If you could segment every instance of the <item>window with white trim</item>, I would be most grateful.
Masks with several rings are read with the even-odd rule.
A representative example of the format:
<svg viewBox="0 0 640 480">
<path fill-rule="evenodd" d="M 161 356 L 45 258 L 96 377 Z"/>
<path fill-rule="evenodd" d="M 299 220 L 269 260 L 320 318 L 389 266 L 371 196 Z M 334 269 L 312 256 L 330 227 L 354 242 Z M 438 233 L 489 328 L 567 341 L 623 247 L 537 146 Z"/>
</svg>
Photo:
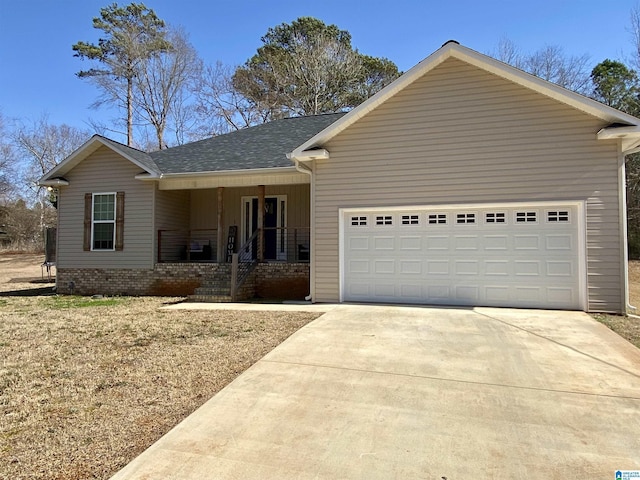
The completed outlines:
<svg viewBox="0 0 640 480">
<path fill-rule="evenodd" d="M 415 214 L 411 214 L 413 215 L 402 215 L 402 220 L 401 218 L 402 225 L 419 225 L 419 215 Z"/>
<path fill-rule="evenodd" d="M 92 250 L 114 250 L 115 241 L 116 207 L 116 193 L 101 193 L 99 194 L 93 194 L 92 207 Z"/>
<path fill-rule="evenodd" d="M 115 241 L 115 213 L 116 197 L 115 193 L 101 193 L 92 195 L 91 212 L 91 250 L 113 250 Z"/>
<path fill-rule="evenodd" d="M 352 216 L 351 219 L 351 225 L 354 226 L 366 226 L 367 224 L 367 217 L 365 216 Z"/>
</svg>

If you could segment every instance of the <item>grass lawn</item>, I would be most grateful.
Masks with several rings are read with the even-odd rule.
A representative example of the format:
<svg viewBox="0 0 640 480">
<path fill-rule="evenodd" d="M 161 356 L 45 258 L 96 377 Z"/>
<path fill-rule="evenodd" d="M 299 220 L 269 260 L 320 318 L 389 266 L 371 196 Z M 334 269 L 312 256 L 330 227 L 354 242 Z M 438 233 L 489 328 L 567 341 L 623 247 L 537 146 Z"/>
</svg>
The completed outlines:
<svg viewBox="0 0 640 480">
<path fill-rule="evenodd" d="M 26 291 L 28 275 L 17 266 L 0 255 L 0 275 L 19 275 L 18 281 L 0 280 L 0 480 L 51 479 L 56 480 L 107 479 L 246 369 L 302 326 L 318 316 L 310 313 L 186 311 L 162 311 L 157 308 L 178 299 L 164 298 L 116 298 L 94 299 L 83 297 L 30 296 L 6 296 L 9 290 Z M 30 276 L 41 276 L 38 262 Z"/>
<path fill-rule="evenodd" d="M 166 298 L 113 298 L 59 297 L 46 294 L 52 284 L 31 282 L 41 278 L 41 256 L 0 255 L 0 480 L 43 479 L 62 480 L 107 479 L 260 358 L 317 315 L 306 313 L 205 311 L 164 311 L 157 308 L 178 299 Z M 613 315 L 593 315 L 597 319 L 640 348 L 640 319 Z M 640 261 L 630 264 L 631 303 L 640 307 Z M 41 295 L 28 297 L 30 290 Z"/>
</svg>

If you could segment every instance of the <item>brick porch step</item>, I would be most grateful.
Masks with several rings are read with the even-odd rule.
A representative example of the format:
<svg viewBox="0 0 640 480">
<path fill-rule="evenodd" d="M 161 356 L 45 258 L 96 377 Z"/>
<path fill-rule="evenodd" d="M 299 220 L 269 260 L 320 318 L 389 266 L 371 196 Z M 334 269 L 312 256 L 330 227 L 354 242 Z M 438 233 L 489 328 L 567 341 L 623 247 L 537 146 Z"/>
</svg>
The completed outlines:
<svg viewBox="0 0 640 480">
<path fill-rule="evenodd" d="M 231 303 L 233 298 L 229 295 L 206 295 L 196 294 L 194 295 L 190 295 L 187 299 L 188 302 L 213 303 Z"/>
</svg>

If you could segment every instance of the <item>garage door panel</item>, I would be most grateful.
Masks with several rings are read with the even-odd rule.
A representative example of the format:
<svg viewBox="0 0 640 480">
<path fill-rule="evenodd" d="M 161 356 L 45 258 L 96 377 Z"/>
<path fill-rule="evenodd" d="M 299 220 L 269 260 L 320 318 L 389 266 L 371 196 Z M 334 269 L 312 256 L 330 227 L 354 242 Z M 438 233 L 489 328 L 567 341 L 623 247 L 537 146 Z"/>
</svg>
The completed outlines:
<svg viewBox="0 0 640 480">
<path fill-rule="evenodd" d="M 422 265 L 422 260 L 399 260 L 399 268 L 398 270 L 400 274 L 409 275 L 421 275 L 423 270 Z"/>
<path fill-rule="evenodd" d="M 479 251 L 479 237 L 476 235 L 454 235 L 454 247 L 455 251 Z"/>
<path fill-rule="evenodd" d="M 510 297 L 510 288 L 506 286 L 493 286 L 489 285 L 489 286 L 484 287 L 485 297 L 489 303 L 494 304 L 503 304 L 503 302 L 508 302 Z"/>
<path fill-rule="evenodd" d="M 388 301 L 388 299 L 392 299 L 396 297 L 396 283 L 385 283 L 387 284 L 382 283 L 383 284 L 375 284 L 374 287 L 375 296 L 383 300 Z"/>
<path fill-rule="evenodd" d="M 391 259 L 387 260 L 374 260 L 374 273 L 377 274 L 383 274 L 381 275 L 388 274 L 393 275 L 395 272 L 395 260 Z"/>
<path fill-rule="evenodd" d="M 368 274 L 371 272 L 370 265 L 370 261 L 366 259 L 362 260 L 348 260 L 348 273 L 353 274 Z"/>
<path fill-rule="evenodd" d="M 546 298 L 551 306 L 556 306 L 566 305 L 567 303 L 571 303 L 574 299 L 574 293 L 573 289 L 565 287 L 548 287 L 546 290 Z"/>
<path fill-rule="evenodd" d="M 506 235 L 484 235 L 484 251 L 498 251 L 503 252 L 509 250 L 509 237 Z"/>
<path fill-rule="evenodd" d="M 359 211 L 344 217 L 343 261 L 343 296 L 344 300 L 417 303 L 566 308 L 580 308 L 581 258 L 578 251 L 581 220 L 578 216 L 578 204 L 549 207 L 507 205 L 457 210 L 454 206 L 437 210 L 416 207 L 410 212 L 389 210 L 381 212 Z M 351 224 L 351 218 L 358 218 L 356 224 Z"/>
<path fill-rule="evenodd" d="M 369 237 L 363 236 L 355 236 L 349 238 L 349 244 L 348 246 L 349 250 L 354 251 L 360 250 L 365 251 L 369 250 Z"/>
<path fill-rule="evenodd" d="M 445 259 L 443 260 L 426 260 L 427 268 L 427 275 L 450 275 L 450 260 Z"/>
<path fill-rule="evenodd" d="M 446 235 L 426 235 L 426 249 L 429 250 L 448 251 L 450 248 L 450 237 Z"/>
<path fill-rule="evenodd" d="M 548 276 L 557 277 L 565 277 L 569 278 L 575 275 L 574 268 L 574 264 L 569 261 L 554 261 L 550 260 L 546 262 L 547 274 Z"/>
<path fill-rule="evenodd" d="M 573 241 L 573 236 L 569 234 L 562 234 L 560 235 L 546 235 L 545 238 L 546 245 L 546 249 L 550 251 L 558 250 L 563 251 L 570 251 L 574 248 Z"/>
<path fill-rule="evenodd" d="M 527 250 L 531 250 L 536 251 L 540 249 L 540 235 L 536 234 L 516 234 L 513 236 L 514 246 L 514 251 Z"/>
<path fill-rule="evenodd" d="M 536 277 L 540 276 L 540 261 L 534 260 L 515 260 L 514 263 L 514 272 L 516 276 L 532 276 Z"/>
<path fill-rule="evenodd" d="M 454 266 L 455 264 L 455 274 L 459 276 L 466 276 L 470 275 L 475 276 L 479 275 L 480 268 L 479 267 L 480 262 L 477 260 L 456 260 Z"/>
<path fill-rule="evenodd" d="M 374 236 L 373 240 L 374 242 L 374 247 L 373 247 L 375 251 L 395 251 L 395 237 L 391 236 Z"/>
<path fill-rule="evenodd" d="M 419 300 L 419 299 L 423 298 L 423 285 L 420 283 L 409 284 L 405 283 L 405 284 L 400 285 L 400 296 L 405 299 Z"/>
<path fill-rule="evenodd" d="M 455 299 L 459 301 L 463 304 L 476 304 L 480 301 L 479 294 L 479 287 L 474 285 L 456 285 L 454 288 L 455 295 Z"/>
<path fill-rule="evenodd" d="M 413 252 L 422 250 L 422 236 L 399 236 L 399 247 L 401 251 L 411 251 Z"/>
<path fill-rule="evenodd" d="M 484 274 L 488 276 L 507 276 L 511 274 L 510 262 L 507 260 L 487 260 L 483 262 L 484 264 Z"/>
</svg>

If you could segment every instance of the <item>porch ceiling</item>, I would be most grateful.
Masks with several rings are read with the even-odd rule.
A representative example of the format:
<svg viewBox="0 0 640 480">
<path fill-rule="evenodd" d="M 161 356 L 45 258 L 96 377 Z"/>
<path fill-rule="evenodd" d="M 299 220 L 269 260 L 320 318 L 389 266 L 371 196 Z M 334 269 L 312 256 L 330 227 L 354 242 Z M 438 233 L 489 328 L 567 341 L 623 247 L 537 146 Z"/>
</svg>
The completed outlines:
<svg viewBox="0 0 640 480">
<path fill-rule="evenodd" d="M 244 170 L 246 171 L 208 172 L 188 174 L 163 175 L 159 180 L 159 190 L 167 190 L 202 189 L 208 188 L 253 186 L 260 185 L 277 185 L 310 184 L 310 176 L 299 172 L 293 167 L 285 167 L 281 168 Z"/>
</svg>

